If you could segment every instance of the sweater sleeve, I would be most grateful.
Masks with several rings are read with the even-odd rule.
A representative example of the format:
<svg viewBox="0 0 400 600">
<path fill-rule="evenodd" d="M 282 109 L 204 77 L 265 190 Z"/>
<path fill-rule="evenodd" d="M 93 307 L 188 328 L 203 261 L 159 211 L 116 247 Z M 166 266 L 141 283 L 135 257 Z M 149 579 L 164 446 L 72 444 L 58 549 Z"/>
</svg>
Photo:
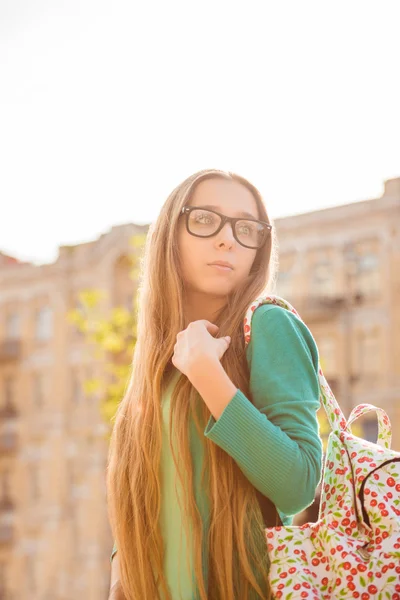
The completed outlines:
<svg viewBox="0 0 400 600">
<path fill-rule="evenodd" d="M 296 315 L 276 305 L 260 305 L 253 314 L 251 339 L 246 350 L 250 371 L 251 403 L 239 388 L 217 421 L 211 416 L 204 432 L 205 436 L 222 448 L 234 459 L 242 471 L 255 488 L 274 503 L 280 513 L 294 516 L 312 503 L 322 474 L 322 445 L 316 413 L 320 406 L 318 370 L 319 366 L 318 349 L 309 329 Z"/>
</svg>

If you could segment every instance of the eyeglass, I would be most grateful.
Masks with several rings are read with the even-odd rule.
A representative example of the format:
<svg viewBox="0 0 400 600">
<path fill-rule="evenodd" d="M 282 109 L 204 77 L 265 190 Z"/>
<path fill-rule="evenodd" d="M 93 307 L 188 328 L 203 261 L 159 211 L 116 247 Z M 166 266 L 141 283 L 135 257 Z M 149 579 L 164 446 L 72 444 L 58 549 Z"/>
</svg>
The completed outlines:
<svg viewBox="0 0 400 600">
<path fill-rule="evenodd" d="M 262 247 L 272 229 L 272 224 L 254 219 L 232 218 L 215 211 L 201 208 L 196 206 L 184 206 L 180 213 L 186 215 L 186 228 L 189 234 L 199 237 L 208 238 L 216 235 L 224 226 L 227 221 L 231 224 L 234 237 L 238 243 L 247 248 L 258 249 Z"/>
</svg>

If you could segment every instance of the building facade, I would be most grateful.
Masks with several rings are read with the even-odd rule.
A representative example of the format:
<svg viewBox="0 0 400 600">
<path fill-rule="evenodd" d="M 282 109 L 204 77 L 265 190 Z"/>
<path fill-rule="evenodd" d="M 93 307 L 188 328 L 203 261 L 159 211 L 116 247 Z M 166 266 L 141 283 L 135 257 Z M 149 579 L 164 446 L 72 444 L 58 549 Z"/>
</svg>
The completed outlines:
<svg viewBox="0 0 400 600">
<path fill-rule="evenodd" d="M 385 409 L 392 423 L 393 434 L 392 447 L 400 451 L 400 203 L 400 178 L 386 181 L 383 195 L 379 198 L 281 219 L 276 222 L 280 249 L 280 264 L 276 292 L 290 301 L 310 328 L 317 342 L 323 371 L 346 417 L 357 404 L 370 403 Z M 376 442 L 377 424 L 375 412 L 359 419 L 366 438 Z"/>
<path fill-rule="evenodd" d="M 104 365 L 93 359 L 83 337 L 68 321 L 67 314 L 77 305 L 79 292 L 88 289 L 102 289 L 106 294 L 103 306 L 105 312 L 116 305 L 132 306 L 133 287 L 128 257 L 132 252 L 131 237 L 146 231 L 145 227 L 129 224 L 113 228 L 97 240 L 86 244 L 61 247 L 57 260 L 52 264 L 37 266 L 16 261 L 0 253 L 0 600 L 107 600 L 109 584 L 109 559 L 112 542 L 106 507 L 105 472 L 107 457 L 106 428 L 100 414 L 98 394 L 85 395 L 83 385 L 86 380 L 101 373 Z M 386 181 L 383 195 L 379 198 L 275 220 L 279 243 L 279 273 L 275 292 L 292 303 L 310 328 L 317 342 L 323 370 L 346 416 L 359 403 L 369 402 L 385 409 L 391 419 L 393 431 L 392 447 L 400 451 L 400 182 L 400 178 Z M 364 437 L 376 441 L 376 416 L 363 417 Z"/>
<path fill-rule="evenodd" d="M 84 393 L 84 382 L 102 375 L 103 366 L 88 348 L 83 335 L 69 322 L 68 313 L 78 306 L 80 291 L 98 288 L 106 293 L 101 307 L 105 314 L 114 306 L 132 306 L 132 282 L 129 276 L 130 264 L 126 257 L 131 252 L 130 241 L 133 235 L 142 231 L 143 227 L 127 225 L 114 228 L 95 242 L 71 247 L 61 247 L 57 261 L 53 264 L 38 266 L 11 263 L 8 259 L 0 267 L 0 591 L 0 600 L 65 600 L 75 598 L 98 600 L 107 598 L 109 586 L 109 559 L 112 543 L 106 507 L 105 474 L 107 455 L 107 430 L 100 413 L 98 395 Z"/>
</svg>

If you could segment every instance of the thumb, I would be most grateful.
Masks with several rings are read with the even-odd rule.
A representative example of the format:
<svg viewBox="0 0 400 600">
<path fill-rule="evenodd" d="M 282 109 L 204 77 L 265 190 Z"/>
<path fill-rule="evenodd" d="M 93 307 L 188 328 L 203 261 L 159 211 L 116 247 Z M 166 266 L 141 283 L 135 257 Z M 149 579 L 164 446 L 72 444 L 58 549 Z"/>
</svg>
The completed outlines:
<svg viewBox="0 0 400 600">
<path fill-rule="evenodd" d="M 198 321 L 198 322 L 203 324 L 206 328 L 210 334 L 215 335 L 218 333 L 219 327 L 215 324 L 214 324 L 209 321 L 205 319 L 202 319 Z"/>
</svg>

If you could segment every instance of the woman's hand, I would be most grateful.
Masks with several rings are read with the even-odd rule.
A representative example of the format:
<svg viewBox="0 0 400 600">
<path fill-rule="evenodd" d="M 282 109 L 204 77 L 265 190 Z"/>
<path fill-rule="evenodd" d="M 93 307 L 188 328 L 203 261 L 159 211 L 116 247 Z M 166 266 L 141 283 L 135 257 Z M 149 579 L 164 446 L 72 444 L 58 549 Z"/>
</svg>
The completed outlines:
<svg viewBox="0 0 400 600">
<path fill-rule="evenodd" d="M 219 361 L 222 357 L 228 348 L 230 343 L 230 337 L 217 338 L 213 337 L 219 330 L 218 326 L 204 319 L 191 322 L 186 329 L 177 334 L 177 341 L 174 347 L 174 353 L 172 357 L 172 364 L 190 379 L 191 373 L 195 370 L 196 372 L 203 367 L 206 369 L 208 364 Z"/>
</svg>

